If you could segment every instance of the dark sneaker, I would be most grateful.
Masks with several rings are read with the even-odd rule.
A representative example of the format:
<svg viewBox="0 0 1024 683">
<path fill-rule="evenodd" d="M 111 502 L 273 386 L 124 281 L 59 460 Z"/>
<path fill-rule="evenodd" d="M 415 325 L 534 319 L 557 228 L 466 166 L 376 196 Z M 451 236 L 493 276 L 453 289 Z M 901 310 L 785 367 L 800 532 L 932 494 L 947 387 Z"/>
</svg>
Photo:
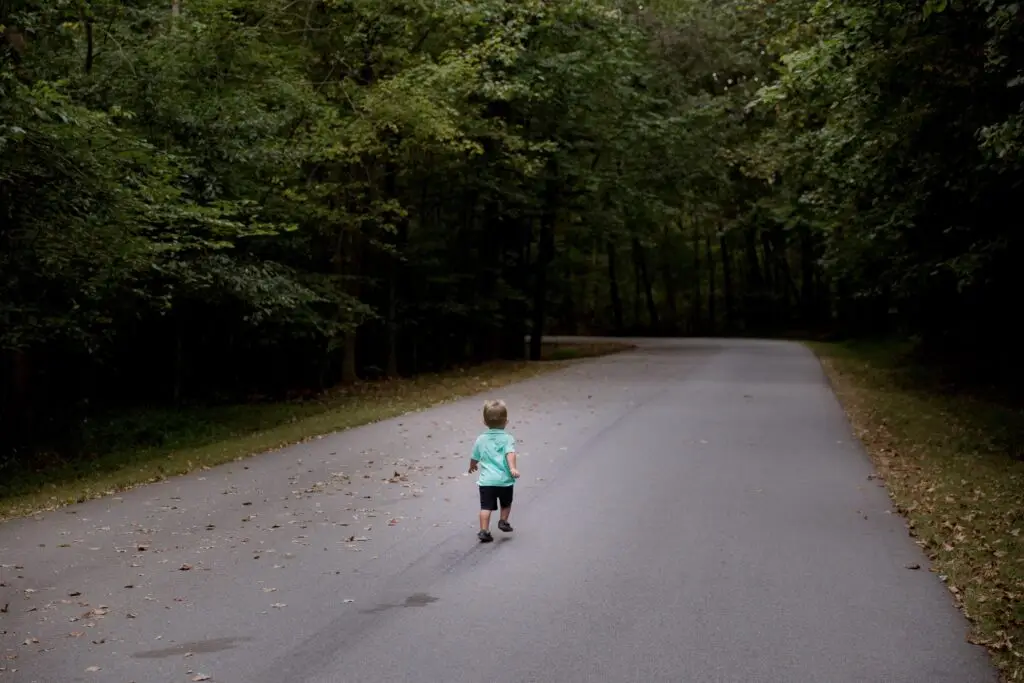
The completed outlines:
<svg viewBox="0 0 1024 683">
<path fill-rule="evenodd" d="M 492 542 L 493 538 L 492 534 L 486 530 L 481 530 L 478 534 L 479 540 L 484 543 Z"/>
<path fill-rule="evenodd" d="M 498 528 L 503 532 L 507 533 L 513 531 L 513 527 L 509 523 L 508 521 L 504 520 L 499 520 L 498 524 Z"/>
</svg>

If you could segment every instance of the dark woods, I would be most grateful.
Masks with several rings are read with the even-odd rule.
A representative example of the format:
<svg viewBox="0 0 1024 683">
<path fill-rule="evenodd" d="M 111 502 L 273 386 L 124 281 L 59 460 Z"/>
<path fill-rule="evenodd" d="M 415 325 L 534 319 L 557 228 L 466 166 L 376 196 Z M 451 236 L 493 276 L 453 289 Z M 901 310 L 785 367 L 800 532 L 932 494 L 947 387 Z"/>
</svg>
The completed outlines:
<svg viewBox="0 0 1024 683">
<path fill-rule="evenodd" d="M 81 434 L 104 413 L 147 406 L 308 395 L 343 382 L 437 370 L 458 364 L 540 353 L 522 342 L 528 333 L 763 335 L 828 330 L 847 334 L 912 333 L 934 348 L 1013 369 L 1021 238 L 1012 209 L 1021 178 L 1021 22 L 1014 3 L 862 2 L 661 0 L 640 6 L 613 1 L 381 0 L 71 0 L 56 2 L 0 0 L 0 438 L 5 456 L 80 451 Z"/>
</svg>

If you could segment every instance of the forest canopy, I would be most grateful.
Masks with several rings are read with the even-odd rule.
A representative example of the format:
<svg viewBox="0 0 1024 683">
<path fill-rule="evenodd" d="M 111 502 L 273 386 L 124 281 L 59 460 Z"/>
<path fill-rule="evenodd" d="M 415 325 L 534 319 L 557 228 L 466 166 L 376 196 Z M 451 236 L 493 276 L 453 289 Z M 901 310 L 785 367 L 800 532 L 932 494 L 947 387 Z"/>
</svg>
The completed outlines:
<svg viewBox="0 0 1024 683">
<path fill-rule="evenodd" d="M 61 447 L 95 411 L 127 406 L 243 399 L 523 355 L 528 334 L 774 335 L 806 330 L 913 336 L 927 346 L 1016 371 L 1015 309 L 1022 236 L 1013 226 L 1024 158 L 1024 20 L 1015 1 L 654 0 L 642 4 L 597 0 L 0 0 L 0 381 L 5 453 Z"/>
</svg>

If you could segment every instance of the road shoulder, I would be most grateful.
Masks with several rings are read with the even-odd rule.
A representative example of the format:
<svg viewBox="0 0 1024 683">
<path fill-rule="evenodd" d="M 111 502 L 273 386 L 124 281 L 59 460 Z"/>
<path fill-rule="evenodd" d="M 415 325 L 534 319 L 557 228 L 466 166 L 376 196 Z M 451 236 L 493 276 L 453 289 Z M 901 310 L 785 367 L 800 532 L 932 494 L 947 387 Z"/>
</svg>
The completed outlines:
<svg viewBox="0 0 1024 683">
<path fill-rule="evenodd" d="M 887 488 L 897 510 L 906 517 L 912 535 L 928 557 L 953 599 L 972 624 L 971 642 L 986 646 L 1006 680 L 1024 680 L 1021 643 L 1024 638 L 1024 541 L 1024 508 L 1019 489 L 1024 477 L 1024 463 L 1011 452 L 1024 430 L 1024 412 L 992 398 L 936 386 L 933 378 L 897 348 L 884 345 L 813 344 L 814 349 L 858 436 L 878 469 L 874 480 Z"/>
</svg>

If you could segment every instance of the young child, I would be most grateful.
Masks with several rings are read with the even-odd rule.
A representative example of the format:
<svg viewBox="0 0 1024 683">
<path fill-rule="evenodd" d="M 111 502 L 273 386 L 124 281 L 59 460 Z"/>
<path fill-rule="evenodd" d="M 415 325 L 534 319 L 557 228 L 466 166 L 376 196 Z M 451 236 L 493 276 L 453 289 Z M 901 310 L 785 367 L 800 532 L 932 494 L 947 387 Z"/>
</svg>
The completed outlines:
<svg viewBox="0 0 1024 683">
<path fill-rule="evenodd" d="M 483 410 L 483 418 L 488 430 L 479 436 L 475 442 L 469 468 L 469 473 L 480 471 L 478 482 L 481 507 L 479 518 L 480 523 L 479 540 L 484 543 L 494 541 L 489 529 L 492 511 L 501 508 L 498 528 L 504 532 L 513 532 L 508 520 L 512 505 L 514 482 L 521 475 L 516 467 L 515 439 L 505 431 L 508 420 L 506 404 L 499 400 L 485 402 Z"/>
</svg>

